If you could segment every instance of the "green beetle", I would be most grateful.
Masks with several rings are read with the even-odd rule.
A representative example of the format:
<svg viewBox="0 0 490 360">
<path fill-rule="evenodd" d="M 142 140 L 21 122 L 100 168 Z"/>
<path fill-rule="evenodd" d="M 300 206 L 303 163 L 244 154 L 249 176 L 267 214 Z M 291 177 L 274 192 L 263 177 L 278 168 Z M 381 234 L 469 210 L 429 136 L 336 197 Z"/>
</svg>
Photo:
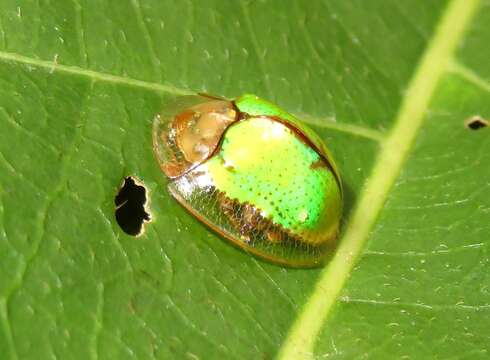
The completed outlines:
<svg viewBox="0 0 490 360">
<path fill-rule="evenodd" d="M 327 148 L 316 134 L 294 117 L 275 105 L 252 95 L 243 95 L 232 101 L 202 96 L 184 96 L 156 116 L 153 127 L 153 143 L 155 156 L 163 171 L 169 179 L 168 189 L 172 196 L 191 213 L 215 231 L 247 251 L 274 262 L 289 266 L 302 267 L 319 265 L 331 254 L 337 239 L 342 211 L 342 186 L 338 170 Z"/>
</svg>

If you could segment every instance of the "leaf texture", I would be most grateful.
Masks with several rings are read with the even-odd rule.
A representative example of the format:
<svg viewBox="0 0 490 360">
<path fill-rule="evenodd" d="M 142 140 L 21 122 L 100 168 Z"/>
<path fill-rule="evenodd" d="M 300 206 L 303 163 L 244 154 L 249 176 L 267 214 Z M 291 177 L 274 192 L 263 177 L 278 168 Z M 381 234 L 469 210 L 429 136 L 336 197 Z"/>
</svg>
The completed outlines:
<svg viewBox="0 0 490 360">
<path fill-rule="evenodd" d="M 329 145 L 341 170 L 346 192 L 346 214 L 343 226 L 346 236 L 379 166 L 386 144 L 396 130 L 401 110 L 414 96 L 408 92 L 446 16 L 461 0 L 367 1 L 195 1 L 125 0 L 120 2 L 87 0 L 61 1 L 3 0 L 0 6 L 0 354 L 12 359 L 65 359 L 272 358 L 289 355 L 288 345 L 296 343 L 295 334 L 310 336 L 302 320 L 314 293 L 331 298 L 332 305 L 318 323 L 310 347 L 299 348 L 301 356 L 348 358 L 488 358 L 490 326 L 488 227 L 489 129 L 470 131 L 463 122 L 473 115 L 490 118 L 488 51 L 490 4 L 487 0 L 466 2 L 479 8 L 457 32 L 455 48 L 443 59 L 446 64 L 428 97 L 416 136 L 406 149 L 392 186 L 382 190 L 387 199 L 373 216 L 375 221 L 358 243 L 358 256 L 346 273 L 338 294 L 320 293 L 325 270 L 291 270 L 262 262 L 232 247 L 187 214 L 166 192 L 166 181 L 152 155 L 151 120 L 164 104 L 183 94 L 202 92 L 231 97 L 252 91 L 303 117 Z M 153 220 L 140 238 L 124 235 L 114 220 L 114 196 L 125 175 L 136 175 L 148 187 Z"/>
</svg>

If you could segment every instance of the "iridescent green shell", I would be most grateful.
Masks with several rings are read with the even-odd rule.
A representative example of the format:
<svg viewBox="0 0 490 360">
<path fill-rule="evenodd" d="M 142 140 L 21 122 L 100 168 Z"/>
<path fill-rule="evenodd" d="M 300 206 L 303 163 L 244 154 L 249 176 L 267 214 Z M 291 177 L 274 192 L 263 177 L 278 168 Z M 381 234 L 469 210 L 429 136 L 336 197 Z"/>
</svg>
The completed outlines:
<svg viewBox="0 0 490 360">
<path fill-rule="evenodd" d="M 155 154 L 163 170 L 170 179 L 168 186 L 170 193 L 190 212 L 214 230 L 249 252 L 275 262 L 291 266 L 314 266 L 322 263 L 333 250 L 338 235 L 342 209 L 342 187 L 337 169 L 326 147 L 318 136 L 294 117 L 272 104 L 252 95 L 244 95 L 231 102 L 199 96 L 182 98 L 178 104 L 168 108 L 156 117 L 153 134 Z"/>
</svg>

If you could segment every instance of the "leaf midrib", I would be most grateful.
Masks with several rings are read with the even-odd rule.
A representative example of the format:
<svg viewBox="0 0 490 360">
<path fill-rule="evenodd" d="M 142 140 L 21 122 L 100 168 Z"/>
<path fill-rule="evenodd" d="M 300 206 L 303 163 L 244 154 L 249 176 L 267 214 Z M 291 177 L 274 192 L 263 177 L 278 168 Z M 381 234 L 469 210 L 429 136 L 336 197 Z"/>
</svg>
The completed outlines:
<svg viewBox="0 0 490 360">
<path fill-rule="evenodd" d="M 478 8 L 480 0 L 451 0 L 439 21 L 434 34 L 422 56 L 410 82 L 391 131 L 381 144 L 381 149 L 371 174 L 360 196 L 356 207 L 349 221 L 344 236 L 334 257 L 321 274 L 312 293 L 300 312 L 279 352 L 279 358 L 285 360 L 292 359 L 296 360 L 313 358 L 317 338 L 357 259 L 368 237 L 370 231 L 382 209 L 385 201 L 408 156 L 418 131 L 423 123 L 425 113 L 438 84 L 450 64 L 456 47 L 463 35 L 468 24 Z"/>
<path fill-rule="evenodd" d="M 172 85 L 155 83 L 126 77 L 102 73 L 76 66 L 70 66 L 57 63 L 57 59 L 51 61 L 36 59 L 13 53 L 0 51 L 0 61 L 27 65 L 48 70 L 52 72 L 58 71 L 77 76 L 84 76 L 99 81 L 147 89 L 152 91 L 168 93 L 174 95 L 194 95 L 193 91 L 176 87 Z M 365 190 L 362 194 L 356 210 L 349 222 L 349 229 L 342 243 L 343 249 L 348 237 L 360 239 L 355 245 L 356 252 L 344 254 L 349 260 L 345 266 L 348 270 L 346 275 L 342 279 L 339 289 L 339 293 L 354 264 L 356 258 L 359 254 L 366 239 L 370 228 L 374 222 L 397 175 L 402 166 L 410 147 L 411 141 L 408 141 L 397 171 L 393 171 L 391 183 L 382 194 L 383 199 L 379 200 L 380 205 L 377 212 L 373 212 L 372 220 L 368 225 L 364 225 L 365 232 L 363 237 L 349 235 L 355 227 L 357 217 L 361 214 L 363 206 L 367 201 L 369 189 L 373 187 L 379 188 L 382 186 L 376 186 L 376 174 L 380 173 L 378 168 L 383 168 L 383 156 L 379 157 Z M 337 131 L 344 132 L 381 142 L 382 146 L 381 155 L 390 149 L 388 145 L 394 134 L 400 131 L 397 127 L 403 118 L 403 104 L 396 120 L 396 126 L 386 140 L 382 132 L 366 127 L 341 123 L 337 123 L 331 119 L 318 119 L 310 118 L 306 115 L 305 121 L 316 126 L 331 128 Z M 294 352 L 290 352 L 290 345 L 294 343 L 293 335 L 302 338 L 308 338 L 308 334 L 295 333 L 295 329 L 304 329 L 304 314 L 310 307 L 311 300 L 317 293 L 322 296 L 326 293 L 322 286 L 328 280 L 336 276 L 331 269 L 332 265 L 325 269 L 310 300 L 303 309 L 303 312 L 292 328 L 289 336 L 282 347 L 281 356 L 288 359 L 288 355 L 298 355 Z M 479 0 L 469 0 L 466 4 L 464 0 L 453 0 L 448 6 L 438 28 L 442 28 L 449 14 L 455 14 L 454 8 L 468 6 L 469 10 L 465 11 L 465 21 L 459 22 L 459 31 L 452 28 L 452 32 L 457 34 L 452 40 L 455 44 L 478 5 Z M 490 86 L 476 75 L 462 65 L 452 61 L 451 56 L 452 52 L 445 58 L 445 62 L 451 61 L 448 70 L 469 80 L 488 91 Z M 410 99 L 410 90 L 415 84 L 420 69 L 424 68 L 424 61 L 421 61 L 410 86 L 404 101 Z M 427 106 L 438 80 L 446 70 L 442 70 L 432 83 L 432 89 L 427 96 L 423 99 Z M 418 124 L 410 138 L 413 139 L 423 120 L 423 116 L 420 116 Z M 301 351 L 301 356 L 313 354 L 313 351 L 308 352 L 305 348 L 297 349 Z M 318 332 L 328 314 L 329 306 L 322 320 L 318 320 L 319 325 Z M 309 336 L 312 351 L 317 336 Z M 331 302 L 336 301 L 337 295 L 331 295 Z M 424 58 L 430 52 L 431 46 L 425 52 Z M 430 43 L 436 42 L 437 32 Z M 340 257 L 341 247 L 336 257 Z"/>
</svg>

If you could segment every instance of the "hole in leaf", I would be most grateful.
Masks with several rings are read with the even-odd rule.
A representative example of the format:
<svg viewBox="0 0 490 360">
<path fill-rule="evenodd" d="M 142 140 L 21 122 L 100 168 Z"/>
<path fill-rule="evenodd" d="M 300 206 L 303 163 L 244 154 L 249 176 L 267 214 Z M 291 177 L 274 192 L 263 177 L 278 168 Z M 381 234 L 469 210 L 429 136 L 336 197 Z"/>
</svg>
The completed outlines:
<svg viewBox="0 0 490 360">
<path fill-rule="evenodd" d="M 124 180 L 123 184 L 115 198 L 115 213 L 116 221 L 124 232 L 133 236 L 138 236 L 142 234 L 145 223 L 151 221 L 151 216 L 147 209 L 147 205 L 148 201 L 147 196 L 147 190 L 141 181 L 131 176 L 127 176 Z"/>
<path fill-rule="evenodd" d="M 472 130 L 478 130 L 489 126 L 489 121 L 479 116 L 475 116 L 465 121 L 466 127 Z"/>
</svg>

